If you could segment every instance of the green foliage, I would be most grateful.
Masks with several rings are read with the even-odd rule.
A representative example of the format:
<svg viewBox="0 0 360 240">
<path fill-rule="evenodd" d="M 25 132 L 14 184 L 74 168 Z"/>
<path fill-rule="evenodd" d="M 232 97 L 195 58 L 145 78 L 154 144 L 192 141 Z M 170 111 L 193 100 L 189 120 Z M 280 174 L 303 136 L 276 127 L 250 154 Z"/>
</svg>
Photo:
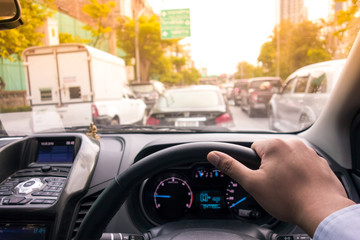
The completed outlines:
<svg viewBox="0 0 360 240">
<path fill-rule="evenodd" d="M 59 33 L 59 42 L 62 43 L 82 43 L 87 44 L 91 42 L 91 40 L 87 39 L 80 38 L 79 36 L 75 36 L 71 34 L 67 33 Z"/>
<path fill-rule="evenodd" d="M 237 79 L 243 79 L 255 77 L 259 77 L 264 75 L 263 68 L 255 66 L 245 61 L 241 61 L 243 62 L 239 62 L 237 66 L 237 71 L 234 75 L 234 78 Z M 269 75 L 268 73 L 267 75 Z M 272 75 L 271 73 L 270 75 Z"/>
<path fill-rule="evenodd" d="M 187 60 L 185 57 L 181 57 L 171 56 L 170 59 L 177 72 L 180 72 L 184 65 L 186 64 Z"/>
<path fill-rule="evenodd" d="M 21 19 L 23 20 L 24 24 L 15 29 L 0 31 L 0 57 L 5 59 L 14 60 L 13 56 L 19 60 L 24 49 L 33 46 L 37 46 L 42 44 L 41 40 L 44 36 L 44 34 L 37 31 L 39 27 L 43 25 L 46 18 L 51 16 L 53 11 L 49 10 L 53 0 L 47 0 L 41 1 L 41 6 L 39 3 L 28 0 L 20 0 L 22 11 Z"/>
<path fill-rule="evenodd" d="M 182 83 L 186 85 L 198 84 L 199 82 L 200 77 L 201 79 L 201 75 L 200 73 L 197 69 L 193 67 L 194 68 L 189 68 L 191 69 L 181 71 L 182 77 Z"/>
<path fill-rule="evenodd" d="M 339 45 L 343 48 L 342 54 L 343 55 L 339 57 L 346 57 L 350 51 L 351 48 L 360 30 L 360 18 L 357 13 L 359 13 L 360 9 L 360 2 L 357 0 L 352 0 L 351 6 L 346 10 L 341 10 L 336 13 L 333 20 L 336 24 L 332 24 L 337 30 L 333 33 L 336 38 L 337 36 Z M 335 2 L 342 2 L 345 0 L 335 0 Z"/>
<path fill-rule="evenodd" d="M 89 4 L 85 4 L 83 8 L 83 12 L 89 15 L 94 20 L 94 24 L 92 25 L 87 25 L 82 28 L 92 33 L 91 34 L 93 39 L 91 43 L 92 46 L 97 46 L 98 44 L 101 45 L 101 41 L 105 38 L 105 34 L 111 32 L 114 28 L 110 27 L 111 23 L 109 23 L 109 19 L 108 19 L 113 10 L 115 6 L 115 2 L 113 1 L 109 1 L 104 3 L 100 3 L 96 0 L 89 0 L 90 2 Z"/>
<path fill-rule="evenodd" d="M 2 113 L 19 112 L 27 112 L 31 111 L 31 106 L 25 105 L 26 106 L 14 107 L 1 107 L 0 105 L 0 112 Z"/>
<path fill-rule="evenodd" d="M 165 57 L 164 55 L 166 51 L 177 44 L 178 40 L 162 40 L 160 33 L 160 22 L 159 17 L 155 15 L 149 16 L 140 16 L 138 20 L 139 34 L 139 47 L 140 59 L 141 81 L 148 81 L 150 75 L 158 75 L 162 79 L 166 79 L 166 82 L 170 82 L 173 83 L 178 81 L 180 77 L 178 73 L 172 73 L 173 67 L 171 59 Z M 124 60 L 129 64 L 131 60 L 135 58 L 135 26 L 134 19 L 124 17 L 119 19 L 120 26 L 117 32 L 118 47 L 124 50 L 127 54 Z M 176 65 L 182 65 L 181 61 L 176 61 Z"/>
<path fill-rule="evenodd" d="M 262 45 L 260 55 L 259 53 L 258 61 L 262 64 L 264 73 L 268 75 L 276 75 L 277 38 L 280 37 L 280 77 L 285 80 L 289 74 L 299 68 L 309 64 L 329 60 L 333 58 L 326 46 L 326 43 L 321 32 L 321 26 L 309 21 L 307 21 L 297 24 L 291 22 L 285 21 L 279 25 L 280 30 L 278 34 L 275 28 L 274 33 L 270 40 Z"/>
</svg>

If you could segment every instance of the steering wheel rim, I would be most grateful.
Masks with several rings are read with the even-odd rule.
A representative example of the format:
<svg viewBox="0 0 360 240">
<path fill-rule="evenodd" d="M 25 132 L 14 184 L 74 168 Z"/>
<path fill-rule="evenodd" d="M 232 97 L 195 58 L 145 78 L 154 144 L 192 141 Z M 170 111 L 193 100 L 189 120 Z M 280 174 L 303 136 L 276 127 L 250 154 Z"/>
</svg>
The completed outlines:
<svg viewBox="0 0 360 240">
<path fill-rule="evenodd" d="M 89 210 L 81 224 L 78 232 L 75 237 L 76 240 L 95 239 L 99 239 L 110 221 L 129 196 L 135 185 L 139 184 L 152 175 L 160 172 L 175 164 L 180 164 L 193 163 L 194 161 L 204 161 L 209 152 L 214 150 L 224 152 L 253 169 L 259 168 L 261 160 L 254 150 L 250 148 L 230 143 L 218 142 L 193 142 L 172 146 L 148 155 L 135 163 L 122 173 L 117 176 L 104 190 L 99 196 Z"/>
</svg>

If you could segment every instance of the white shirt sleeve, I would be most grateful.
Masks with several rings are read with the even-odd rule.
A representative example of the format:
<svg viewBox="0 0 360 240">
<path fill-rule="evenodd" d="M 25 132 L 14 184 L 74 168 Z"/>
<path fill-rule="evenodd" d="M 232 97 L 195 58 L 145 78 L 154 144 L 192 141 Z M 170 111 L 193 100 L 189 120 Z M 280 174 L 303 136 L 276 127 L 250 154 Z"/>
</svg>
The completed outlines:
<svg viewBox="0 0 360 240">
<path fill-rule="evenodd" d="M 335 212 L 330 215 L 323 220 L 319 225 L 316 230 L 314 235 L 313 240 L 360 240 L 360 204 L 356 204 L 345 208 Z"/>
</svg>

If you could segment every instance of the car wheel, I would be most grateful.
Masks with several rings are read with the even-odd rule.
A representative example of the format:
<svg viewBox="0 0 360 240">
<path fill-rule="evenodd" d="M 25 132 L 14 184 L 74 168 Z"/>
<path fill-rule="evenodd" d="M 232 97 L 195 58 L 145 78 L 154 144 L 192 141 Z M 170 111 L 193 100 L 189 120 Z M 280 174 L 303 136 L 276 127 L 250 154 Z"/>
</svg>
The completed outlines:
<svg viewBox="0 0 360 240">
<path fill-rule="evenodd" d="M 309 116 L 308 114 L 304 113 L 302 114 L 301 115 L 299 119 L 299 130 L 303 130 L 309 127 L 313 122 Z"/>
<path fill-rule="evenodd" d="M 137 125 L 141 125 L 145 126 L 147 121 L 147 115 L 148 117 L 147 112 L 148 111 L 145 111 L 141 120 L 136 123 Z"/>
<path fill-rule="evenodd" d="M 275 123 L 275 118 L 274 113 L 271 107 L 269 107 L 267 111 L 267 112 L 269 127 L 270 130 L 276 130 L 274 125 Z"/>
<path fill-rule="evenodd" d="M 120 125 L 120 119 L 116 116 L 111 120 L 110 125 L 115 126 L 116 125 Z"/>
<path fill-rule="evenodd" d="M 255 111 L 256 110 L 249 105 L 248 110 L 248 114 L 250 118 L 255 117 L 256 116 Z"/>
</svg>

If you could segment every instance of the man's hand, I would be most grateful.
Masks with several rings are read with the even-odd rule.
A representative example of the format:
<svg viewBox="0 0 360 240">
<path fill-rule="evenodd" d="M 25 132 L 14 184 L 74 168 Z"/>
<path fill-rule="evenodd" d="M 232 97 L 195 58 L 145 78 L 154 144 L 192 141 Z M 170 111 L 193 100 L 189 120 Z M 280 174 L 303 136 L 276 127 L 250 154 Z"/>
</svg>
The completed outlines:
<svg viewBox="0 0 360 240">
<path fill-rule="evenodd" d="M 332 213 L 355 203 L 346 197 L 347 195 L 342 185 L 330 168 L 326 160 L 318 156 L 315 151 L 307 146 L 299 140 L 291 140 L 285 141 L 277 139 L 270 140 L 260 140 L 253 143 L 252 147 L 257 153 L 261 159 L 261 167 L 257 170 L 251 170 L 233 158 L 223 153 L 214 151 L 208 154 L 208 161 L 216 167 L 235 180 L 247 191 L 251 194 L 262 207 L 272 215 L 280 220 L 292 222 L 300 226 L 312 237 L 317 227 L 323 219 Z"/>
</svg>

